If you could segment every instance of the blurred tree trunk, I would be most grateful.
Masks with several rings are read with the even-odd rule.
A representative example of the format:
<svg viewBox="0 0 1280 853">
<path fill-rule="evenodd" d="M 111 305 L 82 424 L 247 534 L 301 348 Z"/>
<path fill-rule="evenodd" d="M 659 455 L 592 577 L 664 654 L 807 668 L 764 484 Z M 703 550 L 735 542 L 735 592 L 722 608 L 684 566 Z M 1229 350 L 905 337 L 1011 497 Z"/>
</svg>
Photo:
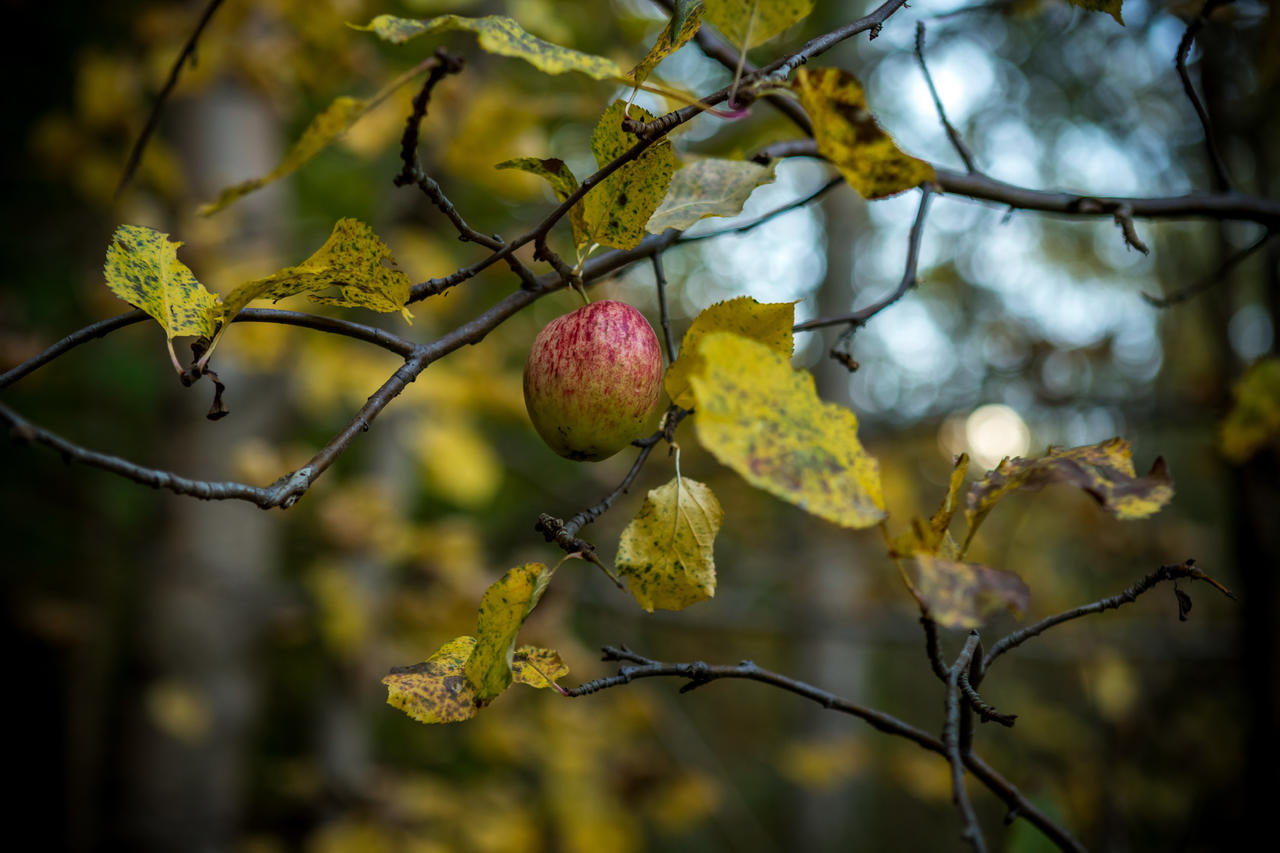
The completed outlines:
<svg viewBox="0 0 1280 853">
<path fill-rule="evenodd" d="M 233 849 L 242 827 L 249 776 L 250 749 L 259 710 L 261 689 L 254 669 L 258 643 L 271 608 L 272 572 L 280 561 L 279 516 L 239 501 L 200 501 L 175 496 L 165 502 L 169 516 L 161 526 L 164 535 L 152 565 L 139 641 L 144 680 L 123 758 L 127 780 L 122 829 L 132 849 L 209 851 Z M 188 104 L 170 104 L 167 120 L 179 129 L 179 153 L 199 197 L 212 198 L 225 183 L 270 170 L 283 150 L 274 114 L 265 102 L 225 83 Z M 215 365 L 226 385 L 231 416 L 198 430 L 199 440 L 186 439 L 168 450 L 173 471 L 223 472 L 237 445 L 251 437 L 271 437 L 273 420 L 281 417 L 279 378 L 243 373 L 225 360 Z M 252 241 L 275 232 L 269 225 L 281 219 L 282 193 L 266 191 L 244 201 L 237 222 L 243 229 L 222 247 L 228 258 L 247 251 Z M 181 392 L 190 395 L 212 395 L 207 380 Z"/>
<path fill-rule="evenodd" d="M 1239 677 L 1246 707 L 1243 720 L 1244 768 L 1236 831 L 1243 840 L 1264 836 L 1269 829 L 1276 776 L 1275 755 L 1280 754 L 1280 603 L 1280 523 L 1280 453 L 1273 442 L 1245 464 L 1230 468 L 1232 542 L 1238 576 L 1241 616 Z M 1280 189 L 1280 114 L 1276 109 L 1280 88 L 1264 27 L 1240 28 L 1226 20 L 1211 22 L 1201 34 L 1203 91 L 1219 144 L 1229 141 L 1223 154 L 1238 190 L 1273 198 Z M 1230 405 L 1228 390 L 1247 366 L 1232 349 L 1228 325 L 1236 310 L 1252 301 L 1264 306 L 1272 328 L 1271 357 L 1280 353 L 1276 338 L 1280 330 L 1280 244 L 1273 238 L 1262 251 L 1220 281 L 1207 303 L 1212 307 L 1221 351 L 1223 410 Z M 1218 230 L 1224 253 L 1244 245 L 1240 230 L 1221 223 Z"/>
<path fill-rule="evenodd" d="M 816 521 L 811 539 L 796 544 L 807 551 L 808 570 L 802 577 L 792 611 L 800 620 L 790 628 L 800 639 L 790 671 L 803 673 L 817 686 L 846 696 L 865 697 L 866 660 L 861 646 L 849 642 L 844 627 L 865 579 L 858 565 L 852 531 Z M 851 310 L 854 298 L 855 253 L 853 248 L 868 223 L 866 204 L 845 186 L 828 194 L 821 204 L 825 219 L 827 272 L 818 292 L 818 316 L 838 316 Z M 793 849 L 830 850 L 850 841 L 857 810 L 857 785 L 849 781 L 824 790 L 806 786 L 797 791 L 796 824 L 788 846 Z M 812 367 L 821 399 L 847 407 L 851 405 L 848 370 L 827 357 L 828 344 L 842 329 L 819 331 L 819 362 Z M 816 744 L 860 734 L 857 722 L 806 702 L 796 736 Z"/>
</svg>

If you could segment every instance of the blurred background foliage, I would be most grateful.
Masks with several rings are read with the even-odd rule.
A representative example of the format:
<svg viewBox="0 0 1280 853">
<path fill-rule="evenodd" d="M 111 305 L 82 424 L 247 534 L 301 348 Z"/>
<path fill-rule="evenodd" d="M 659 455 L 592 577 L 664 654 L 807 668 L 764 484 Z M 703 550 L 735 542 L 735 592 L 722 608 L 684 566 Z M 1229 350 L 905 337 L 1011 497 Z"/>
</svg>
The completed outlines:
<svg viewBox="0 0 1280 853">
<path fill-rule="evenodd" d="M 10 813 L 54 848 L 367 851 L 945 849 L 960 843 L 944 761 L 791 696 L 729 682 L 680 697 L 670 683 L 646 682 L 577 700 L 517 688 L 467 725 L 423 727 L 385 705 L 379 677 L 471 629 L 482 590 L 510 566 L 559 556 L 531 528 L 539 511 L 567 517 L 613 488 L 632 461 L 628 452 L 594 466 L 563 461 L 541 445 L 524 417 L 519 376 L 533 334 L 577 299 L 563 292 L 538 302 L 484 340 L 432 366 L 295 508 L 283 513 L 177 498 L 7 442 L 0 449 L 8 724 L 19 790 Z M 1128 436 L 1140 470 L 1164 454 L 1179 485 L 1173 506 L 1154 519 L 1122 525 L 1070 488 L 1005 501 L 986 524 L 973 558 L 1019 572 L 1032 588 L 1031 619 L 1115 593 L 1160 564 L 1192 558 L 1245 599 L 1236 605 L 1194 586 L 1191 621 L 1179 624 L 1172 592 L 1161 588 L 1126 609 L 1061 627 L 1000 662 L 984 685 L 985 698 L 1020 717 L 1013 731 L 980 729 L 976 748 L 1040 806 L 1098 849 L 1216 849 L 1258 820 L 1275 748 L 1277 459 L 1274 444 L 1240 467 L 1227 466 L 1215 446 L 1232 379 L 1275 346 L 1277 254 L 1258 253 L 1200 299 L 1160 312 L 1138 297 L 1183 288 L 1258 236 L 1252 227 L 1206 222 L 1138 223 L 1152 255 L 1127 250 L 1110 221 L 1065 221 L 947 197 L 936 199 L 924 239 L 920 287 L 848 341 L 856 373 L 825 357 L 837 331 L 799 336 L 796 364 L 815 370 L 823 394 L 857 410 L 897 524 L 937 505 L 957 451 L 992 467 L 1002 455 Z M 415 281 L 443 275 L 479 257 L 416 192 L 391 187 L 411 86 L 397 94 L 305 169 L 207 220 L 192 211 L 227 184 L 268 171 L 313 115 L 338 94 L 369 95 L 435 45 L 389 47 L 344 26 L 379 14 L 508 13 L 540 37 L 633 64 L 663 25 L 650 3 L 228 0 L 205 33 L 128 191 L 112 199 L 127 152 L 204 3 L 131 0 L 76 9 L 14 0 L 4 5 L 11 29 L 40 49 L 8 52 L 0 369 L 28 358 L 71 330 L 124 309 L 101 283 L 102 252 L 116 223 L 148 224 L 187 242 L 181 257 L 215 291 L 305 258 L 343 215 L 371 222 Z M 908 153 L 955 166 L 911 54 L 914 19 L 929 22 L 929 62 L 948 110 L 990 175 L 1021 185 L 1103 194 L 1172 195 L 1210 186 L 1200 128 L 1175 76 L 1172 57 L 1194 4 L 1128 0 L 1124 26 L 1053 0 L 1020 0 L 954 15 L 956 0 L 921 0 L 891 19 L 877 40 L 853 39 L 820 60 L 858 73 L 881 120 Z M 609 673 L 595 649 L 618 642 L 664 660 L 754 661 L 936 730 L 942 689 L 929 673 L 915 610 L 875 534 L 842 531 L 749 488 L 703 453 L 684 426 L 682 472 L 712 484 L 724 507 L 717 598 L 678 614 L 646 614 L 586 564 L 566 565 L 521 638 L 562 652 L 577 682 Z M 246 324 L 229 333 L 217 360 L 233 415 L 207 423 L 208 386 L 175 383 L 155 326 L 137 325 L 77 350 L 4 392 L 6 403 L 77 442 L 194 476 L 264 484 L 308 458 L 395 367 L 394 357 L 315 332 Z M 514 235 L 543 217 L 551 198 L 536 178 L 491 167 L 515 156 L 557 156 L 587 175 L 590 127 L 616 91 L 573 75 L 547 78 L 456 35 L 444 39 L 469 65 L 436 89 L 423 133 L 422 161 L 478 231 Z M 866 205 L 845 188 L 750 233 L 675 248 L 666 257 L 676 333 L 705 305 L 736 294 L 798 302 L 799 320 L 871 304 L 899 280 L 915 194 Z M 1273 4 L 1235 2 L 1210 23 L 1192 57 L 1239 189 L 1275 196 L 1277 20 Z M 425 341 L 474 316 L 515 285 L 498 269 L 414 307 L 415 320 L 360 316 Z M 696 120 L 675 138 L 688 154 L 742 155 L 796 132 L 762 103 L 743 121 Z M 584 533 L 608 557 L 644 492 L 671 477 L 671 462 L 657 453 L 628 499 Z M 828 171 L 807 161 L 784 163 L 743 214 L 748 218 L 819 187 Z M 658 68 L 665 83 L 700 93 L 727 83 L 729 73 L 688 46 Z M 752 55 L 764 60 L 872 4 L 819 3 L 813 18 Z M 1046 845 L 1021 821 L 1003 831 L 997 802 L 974 792 L 995 848 L 1030 852 Z M 648 266 L 595 288 L 657 316 Z M 985 636 L 1019 624 L 1003 616 Z"/>
</svg>

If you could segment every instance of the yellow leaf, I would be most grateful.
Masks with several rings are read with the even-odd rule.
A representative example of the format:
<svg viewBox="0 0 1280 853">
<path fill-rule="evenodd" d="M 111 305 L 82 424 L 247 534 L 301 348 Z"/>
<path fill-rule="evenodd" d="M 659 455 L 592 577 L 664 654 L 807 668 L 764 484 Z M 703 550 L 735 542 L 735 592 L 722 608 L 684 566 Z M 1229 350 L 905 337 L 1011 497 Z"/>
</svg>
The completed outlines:
<svg viewBox="0 0 1280 853">
<path fill-rule="evenodd" d="M 665 196 L 678 163 L 670 141 L 664 138 L 648 148 L 636 159 L 622 166 L 589 192 L 583 199 L 583 214 L 586 242 L 629 250 L 646 236 L 646 224 Z M 621 129 L 626 104 L 618 99 L 605 112 L 592 134 L 592 150 L 598 165 L 602 167 L 613 161 L 637 143 L 637 138 Z M 652 121 L 655 116 L 632 104 L 629 117 L 642 122 Z"/>
<path fill-rule="evenodd" d="M 864 528 L 877 524 L 886 516 L 877 462 L 864 451 L 857 437 L 857 418 L 850 410 L 819 400 L 810 373 L 792 370 L 788 359 L 763 344 L 732 333 L 714 332 L 704 338 L 698 349 L 707 362 L 702 372 L 691 377 L 697 412 L 693 419 L 700 444 L 754 485 L 823 518 L 845 527 Z"/>
<path fill-rule="evenodd" d="M 540 689 L 550 687 L 558 679 L 568 674 L 569 669 L 558 653 L 553 650 L 526 645 L 514 651 L 512 662 L 512 681 Z"/>
<path fill-rule="evenodd" d="M 224 299 L 223 314 L 227 324 L 252 300 L 262 298 L 276 300 L 306 292 L 315 301 L 345 307 L 361 307 L 380 312 L 399 311 L 408 322 L 412 319 L 405 305 L 410 295 L 410 283 L 407 275 L 396 267 L 389 249 L 369 226 L 355 219 L 343 218 L 336 223 L 328 239 L 310 258 L 296 266 L 288 267 L 264 278 L 248 282 L 237 287 Z M 330 287 L 338 288 L 337 296 L 318 293 Z"/>
<path fill-rule="evenodd" d="M 475 689 L 475 701 L 480 706 L 486 705 L 509 686 L 512 680 L 512 668 L 516 637 L 521 626 L 544 592 L 552 572 L 544 564 L 535 562 L 511 569 L 485 592 L 480 607 L 477 623 L 477 637 L 475 649 L 465 665 L 465 677 Z"/>
<path fill-rule="evenodd" d="M 854 76 L 841 69 L 799 69 L 792 84 L 804 108 L 812 119 L 819 153 L 837 167 L 849 185 L 865 198 L 879 199 L 903 192 L 935 177 L 933 166 L 901 152 L 890 136 L 879 127 L 869 110 L 862 87 Z"/>
<path fill-rule="evenodd" d="M 177 249 L 184 243 L 168 240 L 168 235 L 143 226 L 121 225 L 116 230 L 107 251 L 104 268 L 105 281 L 112 292 L 157 320 L 165 331 L 173 357 L 172 339 L 179 335 L 213 336 L 217 328 L 218 311 L 214 295 L 196 279 L 190 269 L 177 259 Z"/>
<path fill-rule="evenodd" d="M 790 358 L 793 350 L 794 303 L 760 303 L 750 296 L 742 296 L 714 304 L 700 312 L 684 335 L 677 360 L 669 367 L 664 382 L 664 386 L 673 402 L 685 408 L 694 408 L 694 397 L 688 377 L 703 372 L 705 362 L 699 350 L 702 339 L 711 332 L 730 332 L 761 343 L 783 356 Z"/>
<path fill-rule="evenodd" d="M 1051 483 L 1064 482 L 1081 488 L 1118 519 L 1130 520 L 1148 517 L 1163 508 L 1173 497 L 1173 485 L 1163 458 L 1158 456 L 1146 477 L 1137 477 L 1133 466 L 1130 445 L 1126 440 L 1117 437 L 1094 445 L 1066 449 L 1051 448 L 1045 456 L 1037 459 L 1006 459 L 971 487 L 966 498 L 966 517 L 969 527 L 963 550 L 967 549 L 978 527 L 997 502 L 1008 493 L 1025 488 L 1038 488 Z"/>
<path fill-rule="evenodd" d="M 245 195 L 292 173 L 307 163 L 339 137 L 376 103 L 376 99 L 359 99 L 341 95 L 313 119 L 301 136 L 272 171 L 260 177 L 248 180 L 224 189 L 215 201 L 201 205 L 197 211 L 200 216 L 209 216 L 220 211 Z"/>
<path fill-rule="evenodd" d="M 557 158 L 547 158 L 523 157 L 505 161 L 496 165 L 496 169 L 516 169 L 540 176 L 549 183 L 557 199 L 562 202 L 579 189 L 579 183 L 569 167 L 562 161 Z M 569 214 L 575 247 L 583 247 L 587 241 L 585 224 L 583 220 L 583 202 L 579 201 L 570 210 Z"/>
<path fill-rule="evenodd" d="M 381 680 L 388 690 L 388 704 L 403 711 L 412 718 L 422 723 L 437 723 L 463 721 L 474 716 L 480 708 L 476 700 L 476 690 L 464 675 L 464 666 L 476 644 L 475 638 L 461 635 L 443 646 L 425 662 L 405 667 L 396 667 Z"/>
<path fill-rule="evenodd" d="M 1255 362 L 1234 385 L 1232 391 L 1234 404 L 1221 426 L 1219 445 L 1224 456 L 1233 463 L 1240 464 L 1246 461 L 1269 442 L 1280 436 L 1280 358 L 1270 357 Z"/>
<path fill-rule="evenodd" d="M 649 492 L 639 512 L 623 531 L 615 564 L 619 576 L 627 576 L 632 594 L 647 612 L 656 609 L 678 610 L 714 596 L 716 582 L 713 554 L 713 543 L 723 518 L 723 512 L 711 488 L 700 482 L 678 476 L 666 484 Z"/>
<path fill-rule="evenodd" d="M 676 171 L 665 197 L 645 227 L 651 233 L 661 233 L 669 228 L 686 229 L 702 218 L 715 216 L 726 217 L 738 215 L 755 187 L 774 182 L 776 164 L 762 166 L 752 162 L 708 158 L 685 166 Z"/>
<path fill-rule="evenodd" d="M 351 26 L 355 29 L 373 32 L 385 41 L 400 44 L 421 35 L 454 30 L 465 30 L 477 34 L 480 47 L 489 53 L 522 59 L 544 72 L 553 75 L 571 71 L 582 73 L 599 80 L 624 78 L 621 69 L 614 61 L 603 57 L 584 53 L 538 39 L 527 32 L 512 18 L 496 15 L 474 18 L 446 14 L 427 20 L 406 19 L 390 15 L 378 15 L 366 26 Z"/>
<path fill-rule="evenodd" d="M 767 41 L 809 15 L 814 5 L 813 0 L 704 0 L 707 18 L 736 46 L 743 49 L 749 49 Z"/>
<path fill-rule="evenodd" d="M 678 0 L 668 24 L 659 35 L 654 45 L 641 62 L 626 75 L 637 86 L 644 82 L 653 69 L 664 58 L 677 50 L 691 39 L 700 28 L 703 12 L 702 0 Z"/>
<path fill-rule="evenodd" d="M 989 615 L 1004 608 L 1019 614 L 1027 608 L 1030 593 L 1025 583 L 1014 573 L 977 564 L 947 559 L 919 552 L 909 562 L 912 591 L 930 617 L 943 627 L 964 629 L 979 627 Z"/>
<path fill-rule="evenodd" d="M 1068 0 L 1071 4 L 1087 10 L 1105 12 L 1113 17 L 1119 24 L 1124 25 L 1122 14 L 1122 8 L 1123 0 Z"/>
<path fill-rule="evenodd" d="M 951 536 L 948 528 L 958 504 L 958 499 L 969 463 L 968 454 L 961 454 L 956 460 L 947 491 L 939 508 L 927 523 L 921 518 L 913 518 L 911 528 L 893 539 L 890 548 L 890 555 L 898 559 L 920 553 L 940 556 L 950 559 L 959 557 L 959 546 Z"/>
</svg>

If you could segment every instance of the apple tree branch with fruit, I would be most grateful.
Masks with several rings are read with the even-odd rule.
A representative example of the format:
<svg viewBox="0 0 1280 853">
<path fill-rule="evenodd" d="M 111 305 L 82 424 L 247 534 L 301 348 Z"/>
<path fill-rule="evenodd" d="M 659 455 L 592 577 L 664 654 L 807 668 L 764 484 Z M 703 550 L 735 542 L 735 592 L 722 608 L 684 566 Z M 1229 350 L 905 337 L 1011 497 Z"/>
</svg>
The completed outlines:
<svg viewBox="0 0 1280 853">
<path fill-rule="evenodd" d="M 267 486 L 190 478 L 82 446 L 32 422 L 1 401 L 0 416 L 14 441 L 50 448 L 67 460 L 96 467 L 144 485 L 206 500 L 241 500 L 265 509 L 292 507 L 424 370 L 462 347 L 481 344 L 494 329 L 547 294 L 575 288 L 585 305 L 549 323 L 529 345 L 523 394 L 531 426 L 558 455 L 590 463 L 636 447 L 635 462 L 615 490 L 565 519 L 531 507 L 533 528 L 567 555 L 596 563 L 646 611 L 683 609 L 716 594 L 715 539 L 735 524 L 708 485 L 680 474 L 679 443 L 695 441 L 750 485 L 841 528 L 874 531 L 920 613 L 928 667 L 940 682 L 943 713 L 936 733 L 752 663 L 663 662 L 612 644 L 603 657 L 620 665 L 616 675 L 567 688 L 568 668 L 554 650 L 519 644 L 521 626 L 541 599 L 560 563 L 531 563 L 508 570 L 480 600 L 475 634 L 460 636 L 385 677 L 389 703 L 425 724 L 471 719 L 515 682 L 577 698 L 653 676 L 683 679 L 682 693 L 719 679 L 747 679 L 799 695 L 933 752 L 949 766 L 962 838 L 977 851 L 988 845 L 963 780 L 970 775 L 1063 850 L 1084 849 L 1072 834 L 972 750 L 973 719 L 1013 727 L 1016 715 L 985 701 L 979 691 L 993 661 L 1051 627 L 1126 604 L 1162 582 L 1174 583 L 1181 618 L 1191 606 L 1177 580 L 1199 580 L 1232 595 L 1192 561 L 1160 566 L 1121 593 L 1047 618 L 995 640 L 980 634 L 993 612 L 1026 612 L 1031 591 L 1017 572 L 966 558 L 985 517 L 1007 496 L 1055 483 L 1076 486 L 1116 521 L 1148 518 L 1174 499 L 1174 482 L 1162 458 L 1140 475 L 1124 438 L 1005 461 L 968 481 L 969 457 L 960 455 L 935 513 L 926 518 L 895 517 L 882 488 L 879 464 L 862 445 L 856 413 L 819 398 L 811 373 L 791 366 L 795 335 L 841 328 L 832 356 L 854 370 L 845 346 L 856 331 L 914 289 L 930 202 L 942 195 L 1051 215 L 1114 221 L 1126 246 L 1147 253 L 1137 222 L 1165 218 L 1224 220 L 1262 225 L 1266 233 L 1228 266 L 1261 249 L 1280 225 L 1280 202 L 1230 189 L 1207 115 L 1188 81 L 1218 180 L 1214 190 L 1167 197 L 1097 197 L 1018 186 L 985 175 L 950 121 L 925 64 L 925 26 L 917 24 L 916 55 L 945 133 L 966 170 L 956 172 L 904 153 L 881 127 L 856 74 L 821 61 L 839 43 L 906 23 L 907 3 L 893 0 L 758 67 L 745 55 L 805 20 L 813 4 L 804 0 L 682 0 L 664 3 L 670 22 L 635 68 L 536 38 L 510 17 L 444 15 L 422 21 L 382 14 L 356 29 L 401 48 L 418 63 L 370 98 L 340 97 L 319 113 L 272 172 L 228 189 L 201 210 L 211 216 L 262 186 L 299 170 L 393 92 L 423 77 L 402 135 L 397 187 L 416 187 L 476 252 L 474 261 L 444 277 L 413 283 L 369 224 L 348 217 L 335 222 L 328 240 L 305 260 L 219 295 L 208 290 L 178 257 L 179 242 L 152 228 L 122 223 L 106 248 L 106 285 L 135 310 L 85 327 L 0 376 L 3 389 L 85 343 L 150 319 L 160 324 L 172 367 L 184 386 L 209 378 L 215 390 L 210 419 L 229 414 L 213 360 L 219 343 L 239 323 L 301 326 L 386 350 L 404 360 L 339 431 L 304 463 Z M 518 158 L 495 165 L 544 178 L 559 204 L 514 237 L 479 233 L 418 161 L 419 134 L 429 125 L 432 92 L 466 70 L 462 58 L 430 44 L 435 33 L 473 32 L 481 49 L 551 75 L 578 73 L 600 82 L 601 117 L 589 141 L 598 168 L 581 178 L 555 156 Z M 762 303 L 745 295 L 709 306 L 676 342 L 667 311 L 663 255 L 674 246 L 750 231 L 829 192 L 852 192 L 872 201 L 910 192 L 919 196 L 901 280 L 889 294 L 856 312 L 796 322 L 793 302 Z M 251 306 L 301 294 L 323 304 L 401 315 L 501 263 L 512 273 L 512 290 L 485 311 L 426 342 L 349 319 Z M 671 133 L 691 122 L 731 121 L 756 110 L 780 110 L 804 138 L 772 141 L 741 159 L 693 158 L 680 151 Z M 829 163 L 833 176 L 818 191 L 725 231 L 684 233 L 704 218 L 737 216 L 754 189 L 772 181 L 779 160 L 804 157 Z M 649 73 L 667 56 L 694 40 L 704 54 L 734 72 L 731 85 L 692 97 L 649 83 Z M 638 309 L 617 300 L 590 301 L 590 285 L 644 261 L 653 265 L 661 336 Z M 610 565 L 582 532 L 615 507 L 632 514 Z M 626 494 L 656 449 L 667 447 L 675 476 L 638 500 Z M 606 92 L 616 86 L 659 93 L 680 107 L 660 116 Z M 1184 82 L 1188 46 L 1217 4 L 1211 0 L 1188 28 L 1176 60 Z M 939 628 L 968 632 L 961 653 L 948 662 L 940 651 Z M 1071 2 L 1121 18 L 1121 3 Z M 195 339 L 189 361 L 178 357 L 177 338 Z M 123 180 L 127 182 L 145 147 L 144 133 Z M 1191 292 L 1158 300 L 1169 305 L 1195 294 Z"/>
</svg>

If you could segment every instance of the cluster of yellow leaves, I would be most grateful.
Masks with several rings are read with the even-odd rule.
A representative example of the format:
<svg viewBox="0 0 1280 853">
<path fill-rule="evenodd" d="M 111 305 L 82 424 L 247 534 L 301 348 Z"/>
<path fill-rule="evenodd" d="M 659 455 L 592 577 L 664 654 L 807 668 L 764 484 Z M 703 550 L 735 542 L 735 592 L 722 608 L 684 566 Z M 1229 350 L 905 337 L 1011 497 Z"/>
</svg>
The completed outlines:
<svg viewBox="0 0 1280 853">
<path fill-rule="evenodd" d="M 963 545 L 958 545 L 949 532 L 969 461 L 964 454 L 958 459 L 941 506 L 929 520 L 914 519 L 909 529 L 890 540 L 890 555 L 900 561 L 904 581 L 925 612 L 943 627 L 978 628 L 992 612 L 1005 608 L 1021 613 L 1029 606 L 1029 588 L 1015 573 L 962 560 L 982 521 L 1000 499 L 1009 493 L 1057 482 L 1069 483 L 1082 489 L 1115 517 L 1124 520 L 1145 518 L 1160 510 L 1173 496 L 1173 485 L 1162 459 L 1158 458 L 1146 478 L 1135 476 L 1129 443 L 1116 437 L 1095 445 L 1067 449 L 1053 448 L 1042 458 L 1006 460 L 970 487 L 965 498 L 965 517 L 969 527 Z"/>
<path fill-rule="evenodd" d="M 537 562 L 511 569 L 484 593 L 478 615 L 476 636 L 463 635 L 445 644 L 424 662 L 412 666 L 395 668 L 382 680 L 388 691 L 388 703 L 423 723 L 455 722 L 470 719 L 514 682 L 545 689 L 569 671 L 556 651 L 529 646 L 516 648 L 515 643 L 521 625 L 536 606 L 555 570 Z"/>
<path fill-rule="evenodd" d="M 176 256 L 182 243 L 168 240 L 169 235 L 142 226 L 122 225 L 117 228 L 105 256 L 104 275 L 107 285 L 117 296 L 151 315 L 164 329 L 175 369 L 182 371 L 172 347 L 172 339 L 187 334 L 217 340 L 242 309 L 256 298 L 277 300 L 305 292 L 315 301 L 343 307 L 361 307 L 380 312 L 400 311 L 407 321 L 412 319 L 405 306 L 411 293 L 408 277 L 396 267 L 389 249 L 368 225 L 349 218 L 338 221 L 324 245 L 305 261 L 267 277 L 241 284 L 219 301 Z M 322 292 L 336 287 L 336 295 Z"/>
</svg>

